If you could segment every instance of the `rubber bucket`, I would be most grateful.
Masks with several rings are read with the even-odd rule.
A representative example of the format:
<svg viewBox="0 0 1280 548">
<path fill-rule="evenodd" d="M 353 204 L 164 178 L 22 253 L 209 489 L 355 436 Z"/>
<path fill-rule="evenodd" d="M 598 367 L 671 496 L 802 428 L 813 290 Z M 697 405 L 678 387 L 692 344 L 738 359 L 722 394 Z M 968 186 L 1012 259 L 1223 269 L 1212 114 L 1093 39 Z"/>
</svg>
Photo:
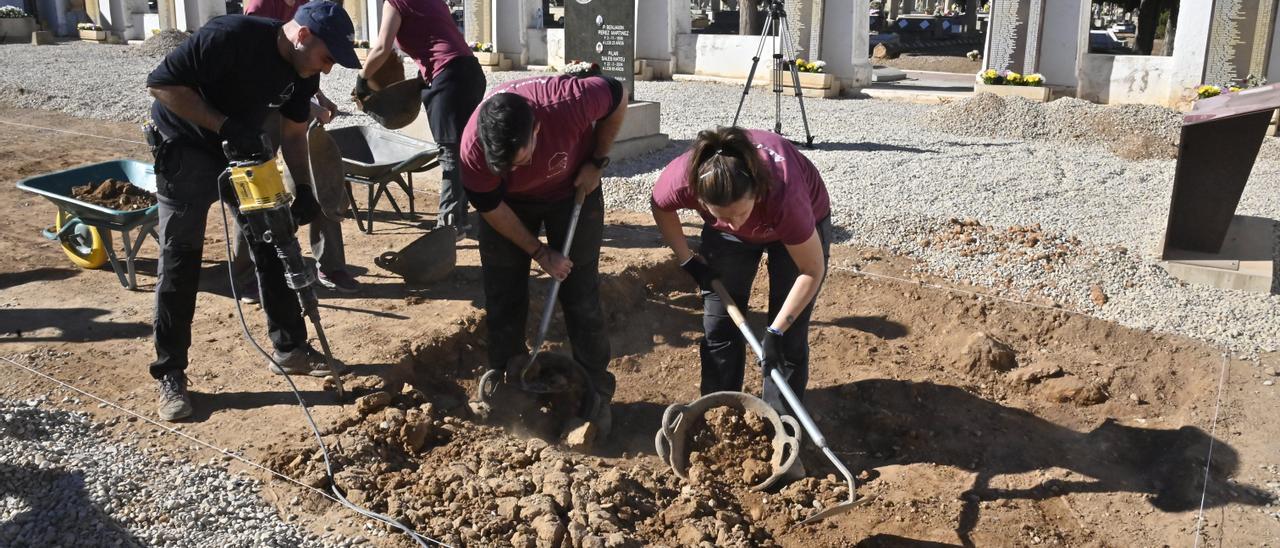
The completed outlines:
<svg viewBox="0 0 1280 548">
<path fill-rule="evenodd" d="M 798 423 L 791 416 L 780 416 L 773 408 L 760 398 L 741 392 L 716 392 L 702 397 L 686 405 L 678 404 L 669 406 L 664 413 L 661 426 L 655 437 L 656 452 L 682 480 L 688 481 L 689 451 L 688 446 L 693 435 L 692 428 L 708 410 L 719 407 L 728 407 L 744 412 L 754 413 L 772 425 L 774 434 L 770 459 L 772 471 L 769 477 L 749 489 L 756 491 L 764 490 L 782 478 L 792 479 L 802 477 L 804 473 L 798 454 L 802 434 Z"/>
</svg>

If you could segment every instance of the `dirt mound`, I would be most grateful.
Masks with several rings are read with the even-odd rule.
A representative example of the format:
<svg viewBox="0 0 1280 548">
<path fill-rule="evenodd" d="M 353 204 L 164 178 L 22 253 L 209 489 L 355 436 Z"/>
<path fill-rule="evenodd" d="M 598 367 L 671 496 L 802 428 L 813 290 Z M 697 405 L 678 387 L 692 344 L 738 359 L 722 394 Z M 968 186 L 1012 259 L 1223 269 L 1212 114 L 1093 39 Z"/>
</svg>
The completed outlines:
<svg viewBox="0 0 1280 548">
<path fill-rule="evenodd" d="M 188 33 L 178 30 L 171 29 L 167 30 L 163 30 L 146 39 L 142 45 L 138 47 L 137 52 L 138 54 L 151 57 L 163 57 L 175 49 L 185 41 L 190 35 Z"/>
<path fill-rule="evenodd" d="M 1176 158 L 1182 114 L 1172 109 L 1149 105 L 1099 105 L 1076 98 L 1063 98 L 1047 103 L 1039 103 L 1019 97 L 1002 98 L 991 93 L 980 93 L 970 98 L 954 102 L 931 111 L 927 117 L 928 123 L 950 133 L 972 136 L 1081 141 L 1103 144 L 1116 155 L 1132 160 Z"/>
<path fill-rule="evenodd" d="M 694 426 L 689 455 L 691 481 L 698 483 L 706 483 L 710 481 L 723 481 L 730 485 L 741 486 L 755 485 L 767 478 L 771 472 L 770 460 L 772 452 L 773 428 L 766 420 L 752 412 L 724 406 L 709 409 Z"/>
<path fill-rule="evenodd" d="M 125 181 L 108 178 L 102 181 L 89 183 L 85 185 L 76 186 L 72 188 L 72 196 L 82 201 L 121 211 L 130 211 L 142 209 L 153 206 L 157 203 L 154 194 Z"/>
<path fill-rule="evenodd" d="M 405 522 L 418 531 L 456 546 L 637 546 L 680 539 L 729 546 L 774 546 L 773 535 L 804 519 L 822 504 L 832 504 L 847 493 L 830 479 L 805 479 L 768 498 L 720 483 L 684 486 L 669 469 L 655 469 L 642 462 L 627 467 L 611 466 L 598 457 L 580 455 L 538 438 L 521 439 L 498 427 L 476 424 L 438 409 L 421 390 L 411 389 L 401 394 L 375 392 L 357 399 L 357 407 L 324 436 L 334 458 L 337 482 L 350 500 Z M 746 454 L 767 461 L 771 427 L 758 416 L 716 410 L 706 431 L 736 439 L 730 449 L 711 452 L 717 459 Z M 272 455 L 270 464 L 310 486 L 328 488 L 321 456 L 316 448 L 304 446 Z M 328 501 L 310 494 L 304 503 L 310 511 L 322 508 Z"/>
</svg>

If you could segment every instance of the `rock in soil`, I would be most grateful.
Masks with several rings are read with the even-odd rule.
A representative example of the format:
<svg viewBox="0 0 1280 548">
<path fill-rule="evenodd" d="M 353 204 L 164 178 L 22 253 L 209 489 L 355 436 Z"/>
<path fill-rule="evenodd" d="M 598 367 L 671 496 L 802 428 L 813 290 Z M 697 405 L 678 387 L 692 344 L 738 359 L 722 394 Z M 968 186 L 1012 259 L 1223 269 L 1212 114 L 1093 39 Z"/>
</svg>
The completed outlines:
<svg viewBox="0 0 1280 548">
<path fill-rule="evenodd" d="M 154 194 L 125 181 L 109 178 L 102 181 L 89 183 L 85 185 L 76 186 L 72 188 L 72 196 L 78 200 L 120 211 L 131 211 L 148 208 L 158 203 Z"/>
<path fill-rule="evenodd" d="M 1009 371 L 1017 367 L 1016 354 L 1010 346 L 986 333 L 976 332 L 968 338 L 957 360 L 959 367 L 971 373 L 983 373 L 991 371 L 1004 372 Z"/>
<path fill-rule="evenodd" d="M 700 467 L 709 473 L 704 475 L 700 469 L 695 482 L 703 483 L 712 477 L 734 485 L 755 485 L 750 480 L 758 478 L 762 480 L 769 475 L 767 467 L 762 478 L 760 467 L 754 464 L 747 467 L 748 462 L 768 463 L 771 457 L 773 432 L 770 424 L 754 413 L 724 406 L 709 409 L 694 426 L 689 458 L 692 468 Z"/>
</svg>

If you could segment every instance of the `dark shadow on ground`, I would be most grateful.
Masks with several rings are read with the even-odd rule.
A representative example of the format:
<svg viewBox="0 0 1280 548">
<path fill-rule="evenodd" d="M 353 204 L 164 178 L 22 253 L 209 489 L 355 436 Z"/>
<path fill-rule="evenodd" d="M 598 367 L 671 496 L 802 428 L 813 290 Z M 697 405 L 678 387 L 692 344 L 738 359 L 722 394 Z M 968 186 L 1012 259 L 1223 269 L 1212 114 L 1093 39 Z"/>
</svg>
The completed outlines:
<svg viewBox="0 0 1280 548">
<path fill-rule="evenodd" d="M 98 317 L 110 314 L 110 310 L 87 308 L 45 308 L 27 309 L 0 309 L 0 342 L 50 342 L 54 341 L 71 342 L 87 342 L 134 338 L 151 335 L 152 325 L 137 322 L 121 323 L 104 322 L 96 321 Z M 55 336 L 29 336 L 24 334 L 50 328 L 58 330 L 59 334 Z"/>
<path fill-rule="evenodd" d="M 50 268 L 46 267 L 17 272 L 0 273 L 0 289 L 6 289 L 37 281 L 55 281 L 64 280 L 76 276 L 82 270 L 74 268 Z"/>
<path fill-rule="evenodd" d="M 959 548 L 959 545 L 944 543 L 916 540 L 889 534 L 877 534 L 859 541 L 854 548 Z"/>
<path fill-rule="evenodd" d="M 1137 493 L 1146 495 L 1153 507 L 1164 512 L 1184 512 L 1200 507 L 1206 458 L 1211 441 L 1215 447 L 1204 504 L 1208 509 L 1235 503 L 1257 507 L 1273 501 L 1263 489 L 1227 481 L 1239 467 L 1238 453 L 1222 439 L 1215 440 L 1196 426 L 1168 430 L 1132 427 L 1108 420 L 1090 432 L 1076 432 L 1022 410 L 989 402 L 955 386 L 876 379 L 810 390 L 806 396 L 806 406 L 814 414 L 834 450 L 846 455 L 863 453 L 871 457 L 852 463 L 855 470 L 892 464 L 933 463 L 976 472 L 975 484 L 963 494 L 964 505 L 956 527 L 961 542 L 973 545 L 969 536 L 978 522 L 980 502 L 1008 499 L 1044 500 L 1070 493 Z M 995 476 L 1062 468 L 1093 479 L 1067 481 L 1051 480 L 1030 489 L 1004 490 L 988 486 Z M 806 461 L 825 473 L 831 468 L 823 456 L 807 446 Z"/>
<path fill-rule="evenodd" d="M 892 340 L 904 337 L 909 334 L 908 328 L 903 324 L 888 319 L 884 316 L 850 316 L 828 321 L 812 321 L 813 325 L 838 327 L 852 329 L 873 335 L 883 340 Z"/>
<path fill-rule="evenodd" d="M 279 405 L 297 405 L 297 399 L 282 378 L 279 390 L 268 392 L 246 392 L 206 393 L 193 388 L 189 393 L 192 401 L 193 414 L 183 422 L 204 422 L 219 411 L 230 410 L 247 410 Z M 299 385 L 299 392 L 308 406 L 335 406 L 340 404 L 334 392 L 321 390 L 308 389 L 313 383 L 318 385 L 321 379 L 297 378 L 293 381 Z"/>
</svg>

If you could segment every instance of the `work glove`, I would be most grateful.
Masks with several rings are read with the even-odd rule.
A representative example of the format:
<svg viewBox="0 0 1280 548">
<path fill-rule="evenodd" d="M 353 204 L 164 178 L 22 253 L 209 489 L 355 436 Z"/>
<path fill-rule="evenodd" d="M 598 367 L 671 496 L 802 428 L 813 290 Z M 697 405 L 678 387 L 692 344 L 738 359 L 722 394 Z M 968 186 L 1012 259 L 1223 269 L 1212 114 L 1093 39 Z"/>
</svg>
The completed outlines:
<svg viewBox="0 0 1280 548">
<path fill-rule="evenodd" d="M 223 123 L 218 133 L 229 149 L 227 153 L 231 159 L 247 159 L 267 155 L 265 136 L 260 127 L 251 126 L 233 118 L 227 118 Z"/>
<path fill-rule="evenodd" d="M 783 333 L 771 327 L 766 329 L 763 341 L 763 365 L 766 372 L 772 368 L 776 368 L 786 373 L 785 367 L 786 362 L 783 350 Z"/>
<path fill-rule="evenodd" d="M 680 265 L 694 280 L 703 291 L 713 292 L 712 282 L 720 277 L 719 273 L 712 267 L 695 254 Z"/>
<path fill-rule="evenodd" d="M 370 87 L 366 78 L 362 76 L 357 76 L 355 86 L 352 92 L 352 97 L 359 102 L 364 102 L 373 94 L 373 90 Z"/>
<path fill-rule="evenodd" d="M 293 202 L 290 207 L 290 211 L 295 223 L 299 226 L 307 225 L 315 219 L 320 213 L 319 206 L 312 189 L 309 185 L 299 184 L 295 190 L 295 197 Z"/>
</svg>

